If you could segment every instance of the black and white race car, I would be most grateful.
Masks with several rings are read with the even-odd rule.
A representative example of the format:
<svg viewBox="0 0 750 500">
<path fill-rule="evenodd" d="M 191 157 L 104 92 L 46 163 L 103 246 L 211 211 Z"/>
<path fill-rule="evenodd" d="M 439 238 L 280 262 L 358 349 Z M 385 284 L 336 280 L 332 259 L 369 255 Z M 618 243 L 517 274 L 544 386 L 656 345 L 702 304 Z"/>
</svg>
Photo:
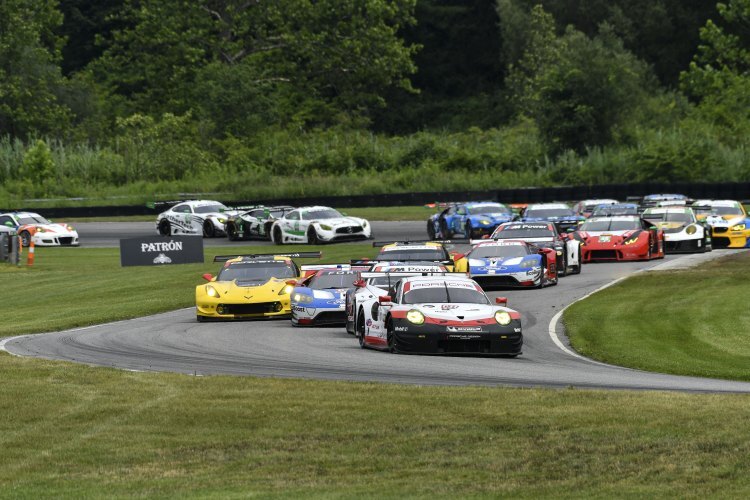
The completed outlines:
<svg viewBox="0 0 750 500">
<path fill-rule="evenodd" d="M 156 221 L 156 227 L 158 234 L 167 236 L 176 235 L 200 235 L 207 237 L 225 236 L 226 232 L 225 225 L 229 216 L 238 214 L 238 210 L 232 210 L 218 201 L 206 200 L 192 200 L 177 203 L 167 210 L 158 215 Z"/>
</svg>

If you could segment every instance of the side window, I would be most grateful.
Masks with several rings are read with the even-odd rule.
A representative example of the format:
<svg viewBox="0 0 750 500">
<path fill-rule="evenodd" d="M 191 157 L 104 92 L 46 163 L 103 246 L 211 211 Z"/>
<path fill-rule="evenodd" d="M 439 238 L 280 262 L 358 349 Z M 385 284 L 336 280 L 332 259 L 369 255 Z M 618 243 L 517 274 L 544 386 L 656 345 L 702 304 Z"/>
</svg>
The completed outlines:
<svg viewBox="0 0 750 500">
<path fill-rule="evenodd" d="M 303 220 L 310 220 L 309 213 L 305 212 L 301 212 L 300 215 L 300 219 Z"/>
<path fill-rule="evenodd" d="M 13 220 L 10 216 L 0 216 L 0 226 L 10 226 L 15 227 L 15 224 Z"/>
<path fill-rule="evenodd" d="M 263 214 L 263 210 L 262 209 L 260 210 L 254 210 L 248 213 L 250 214 L 247 214 L 251 217 L 258 218 L 262 218 Z"/>
<path fill-rule="evenodd" d="M 467 212 L 465 206 L 464 208 L 463 206 L 458 208 L 457 213 L 459 215 L 466 215 Z"/>
<path fill-rule="evenodd" d="M 453 215 L 455 212 L 455 207 L 450 207 L 445 213 L 445 215 Z"/>
<path fill-rule="evenodd" d="M 173 211 L 177 213 L 191 213 L 191 209 L 189 205 L 179 205 L 175 207 L 174 206 Z"/>
<path fill-rule="evenodd" d="M 287 219 L 292 220 L 300 220 L 300 217 L 299 212 L 295 211 L 293 211 L 287 215 Z"/>
</svg>

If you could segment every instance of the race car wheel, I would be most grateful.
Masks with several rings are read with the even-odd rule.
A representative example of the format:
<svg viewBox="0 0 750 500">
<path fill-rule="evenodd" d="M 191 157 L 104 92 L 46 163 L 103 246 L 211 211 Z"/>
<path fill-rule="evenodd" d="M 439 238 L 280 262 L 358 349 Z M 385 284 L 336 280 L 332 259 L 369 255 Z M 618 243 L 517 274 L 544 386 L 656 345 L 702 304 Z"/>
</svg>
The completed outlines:
<svg viewBox="0 0 750 500">
<path fill-rule="evenodd" d="M 205 221 L 203 227 L 203 236 L 209 238 L 211 238 L 215 237 L 215 232 L 216 234 L 215 228 L 211 222 L 209 221 Z"/>
<path fill-rule="evenodd" d="M 171 225 L 169 221 L 165 219 L 162 219 L 159 224 L 158 228 L 159 230 L 159 234 L 165 236 L 171 236 Z"/>
<path fill-rule="evenodd" d="M 282 232 L 280 227 L 276 226 L 272 231 L 271 236 L 271 241 L 276 244 L 280 245 L 284 245 Z"/>
<path fill-rule="evenodd" d="M 386 321 L 387 343 L 389 352 L 394 353 L 398 353 L 398 349 L 397 342 L 395 336 L 395 332 L 390 318 Z"/>
<path fill-rule="evenodd" d="M 563 250 L 562 262 L 559 263 L 558 271 L 558 275 L 562 277 L 567 276 L 568 274 L 568 265 L 567 254 Z"/>
<path fill-rule="evenodd" d="M 226 226 L 226 232 L 229 240 L 234 241 L 239 240 L 238 235 L 236 227 L 234 223 L 228 223 Z"/>
<path fill-rule="evenodd" d="M 24 247 L 29 247 L 30 245 L 31 240 L 31 236 L 29 232 L 27 231 L 22 231 L 19 236 L 20 236 L 22 245 Z"/>
<path fill-rule="evenodd" d="M 356 327 L 355 331 L 359 341 L 359 344 L 362 349 L 366 348 L 365 339 L 365 326 L 364 313 L 362 309 L 360 309 L 357 315 Z"/>
<path fill-rule="evenodd" d="M 470 222 L 467 222 L 465 228 L 465 235 L 467 239 L 472 239 L 474 236 L 474 232 L 472 226 Z"/>
<path fill-rule="evenodd" d="M 441 232 L 441 236 L 443 240 L 450 239 L 453 235 L 444 219 L 441 219 L 440 222 Z"/>
<path fill-rule="evenodd" d="M 314 227 L 311 226 L 308 230 L 307 234 L 307 238 L 308 244 L 313 245 L 321 244 L 319 239 L 316 231 Z"/>
<path fill-rule="evenodd" d="M 572 268 L 571 273 L 572 274 L 579 274 L 581 273 L 582 263 L 582 257 L 580 247 L 579 245 L 578 254 L 578 258 L 577 260 L 578 264 Z"/>
<path fill-rule="evenodd" d="M 427 231 L 428 237 L 431 241 L 436 239 L 436 235 L 435 231 L 434 224 L 432 221 L 428 221 L 427 224 Z"/>
</svg>

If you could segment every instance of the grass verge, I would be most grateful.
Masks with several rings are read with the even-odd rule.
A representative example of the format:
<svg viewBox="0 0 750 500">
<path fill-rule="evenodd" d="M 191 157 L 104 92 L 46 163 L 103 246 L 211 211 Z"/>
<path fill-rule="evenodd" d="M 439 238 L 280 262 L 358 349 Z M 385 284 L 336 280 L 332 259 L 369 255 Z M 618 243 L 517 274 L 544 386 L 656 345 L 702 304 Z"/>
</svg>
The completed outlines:
<svg viewBox="0 0 750 500">
<path fill-rule="evenodd" d="M 595 497 L 747 497 L 750 492 L 747 458 L 750 454 L 750 428 L 746 425 L 750 396 L 555 390 L 417 387 L 382 384 L 321 382 L 237 377 L 196 377 L 168 374 L 135 373 L 0 355 L 3 396 L 0 400 L 0 483 L 9 498 L 177 497 L 224 498 L 235 497 L 459 497 L 568 498 Z"/>
<path fill-rule="evenodd" d="M 571 306 L 564 314 L 564 320 L 572 345 L 582 354 L 608 363 L 651 371 L 675 374 L 742 380 L 750 380 L 750 311 L 747 306 L 747 270 L 750 265 L 750 253 L 741 253 L 704 264 L 700 267 L 684 271 L 641 273 Z"/>
<path fill-rule="evenodd" d="M 322 260 L 300 260 L 301 263 L 349 262 L 352 257 L 374 257 L 376 251 L 370 243 L 321 246 L 298 245 L 272 248 L 267 246 L 204 247 L 205 263 L 154 267 L 120 267 L 119 248 L 54 248 L 36 247 L 34 267 L 18 267 L 0 264 L 0 277 L 3 287 L 3 309 L 12 312 L 12 321 L 0 321 L 0 337 L 59 330 L 142 316 L 194 305 L 195 286 L 204 282 L 201 274 L 209 272 L 215 274 L 221 265 L 213 262 L 214 255 L 232 253 L 259 253 L 322 250 Z"/>
</svg>

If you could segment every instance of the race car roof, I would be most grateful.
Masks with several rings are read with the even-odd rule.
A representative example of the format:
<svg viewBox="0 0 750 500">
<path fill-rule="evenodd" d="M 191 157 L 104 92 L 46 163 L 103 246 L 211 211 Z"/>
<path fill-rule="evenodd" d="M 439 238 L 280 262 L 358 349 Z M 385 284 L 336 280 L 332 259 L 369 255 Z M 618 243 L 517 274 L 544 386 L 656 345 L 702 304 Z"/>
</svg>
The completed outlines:
<svg viewBox="0 0 750 500">
<path fill-rule="evenodd" d="M 649 208 L 644 211 L 644 215 L 654 214 L 675 213 L 686 213 L 692 211 L 692 209 L 683 205 L 674 205 L 672 206 L 666 206 Z"/>
</svg>

